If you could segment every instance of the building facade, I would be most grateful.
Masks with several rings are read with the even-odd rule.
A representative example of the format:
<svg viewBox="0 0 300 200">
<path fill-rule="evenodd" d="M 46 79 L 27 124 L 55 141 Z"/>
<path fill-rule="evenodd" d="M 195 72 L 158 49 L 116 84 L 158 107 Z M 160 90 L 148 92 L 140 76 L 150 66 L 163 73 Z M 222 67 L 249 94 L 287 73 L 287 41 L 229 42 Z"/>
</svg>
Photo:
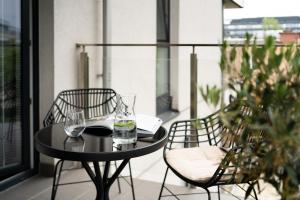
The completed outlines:
<svg viewBox="0 0 300 200">
<path fill-rule="evenodd" d="M 284 44 L 288 44 L 293 43 L 300 44 L 300 32 L 284 32 L 280 33 L 280 43 Z"/>
<path fill-rule="evenodd" d="M 42 121 L 55 97 L 62 90 L 78 88 L 81 75 L 79 71 L 80 61 L 80 53 L 87 52 L 89 59 L 89 87 L 110 87 L 121 93 L 137 93 L 136 112 L 152 115 L 156 115 L 175 110 L 180 112 L 190 107 L 190 53 L 195 52 L 198 56 L 198 84 L 221 84 L 221 75 L 218 65 L 220 52 L 218 47 L 193 47 L 189 45 L 184 47 L 128 46 L 87 47 L 83 50 L 75 45 L 79 43 L 106 44 L 215 44 L 223 42 L 223 9 L 227 7 L 240 7 L 238 1 L 228 0 L 224 1 L 220 0 L 105 0 L 3 0 L 1 7 L 1 63 L 8 62 L 5 66 L 1 64 L 1 94 L 13 92 L 13 103 L 18 103 L 12 110 L 7 104 L 7 98 L 1 99 L 1 106 L 0 165 L 0 190 L 5 188 L 31 174 L 36 172 L 38 161 L 40 157 L 40 170 L 51 171 L 55 160 L 36 153 L 34 149 L 33 140 L 35 131 L 42 127 Z M 13 152 L 16 159 L 13 165 L 9 165 L 7 161 L 9 151 Z M 6 38 L 13 36 L 11 43 L 4 43 L 4 34 Z M 11 48 L 14 49 L 9 58 L 5 52 Z M 6 80 L 14 80 L 11 88 Z M 198 110 L 199 115 L 205 115 L 202 111 Z M 9 137 L 19 135 L 19 138 Z"/>
<path fill-rule="evenodd" d="M 224 36 L 226 40 L 233 41 L 237 41 L 243 39 L 246 33 L 256 36 L 258 40 L 263 40 L 264 36 L 267 35 L 272 35 L 276 37 L 278 41 L 280 37 L 280 33 L 285 31 L 289 32 L 300 33 L 300 16 L 292 16 L 288 17 L 274 17 L 274 19 L 276 19 L 280 25 L 280 29 L 275 30 L 271 28 L 265 31 L 263 23 L 264 18 L 260 17 L 256 18 L 252 18 L 234 19 L 228 24 L 224 25 Z"/>
</svg>

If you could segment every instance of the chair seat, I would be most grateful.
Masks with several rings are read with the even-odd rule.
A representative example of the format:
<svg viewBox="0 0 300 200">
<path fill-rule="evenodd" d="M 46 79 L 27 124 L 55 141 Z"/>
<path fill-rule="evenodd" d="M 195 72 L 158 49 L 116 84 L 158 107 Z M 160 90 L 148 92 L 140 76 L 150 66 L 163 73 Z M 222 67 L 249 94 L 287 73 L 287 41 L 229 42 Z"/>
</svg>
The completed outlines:
<svg viewBox="0 0 300 200">
<path fill-rule="evenodd" d="M 204 182 L 209 180 L 214 174 L 222 160 L 225 156 L 226 152 L 225 152 L 216 146 L 209 146 L 204 145 L 199 147 L 188 148 L 174 149 L 166 152 L 166 160 L 168 164 L 180 174 L 185 177 L 196 182 Z"/>
</svg>

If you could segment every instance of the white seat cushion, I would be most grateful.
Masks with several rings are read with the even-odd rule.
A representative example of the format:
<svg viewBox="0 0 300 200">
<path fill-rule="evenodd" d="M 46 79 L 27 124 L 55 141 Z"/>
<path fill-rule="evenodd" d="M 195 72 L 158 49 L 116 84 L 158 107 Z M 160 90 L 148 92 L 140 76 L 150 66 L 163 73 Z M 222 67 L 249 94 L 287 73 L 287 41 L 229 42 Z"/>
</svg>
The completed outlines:
<svg viewBox="0 0 300 200">
<path fill-rule="evenodd" d="M 213 175 L 217 169 L 220 163 L 225 156 L 226 153 L 216 146 L 201 146 L 199 147 L 188 148 L 174 149 L 166 152 L 166 159 L 170 166 L 183 176 L 191 180 L 199 182 L 203 182 L 209 180 Z"/>
</svg>

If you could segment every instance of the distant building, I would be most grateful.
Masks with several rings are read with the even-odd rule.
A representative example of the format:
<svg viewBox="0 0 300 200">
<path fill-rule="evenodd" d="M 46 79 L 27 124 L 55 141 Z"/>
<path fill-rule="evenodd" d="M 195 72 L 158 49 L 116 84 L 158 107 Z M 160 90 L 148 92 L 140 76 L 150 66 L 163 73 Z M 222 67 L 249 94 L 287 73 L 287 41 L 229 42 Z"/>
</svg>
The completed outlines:
<svg viewBox="0 0 300 200">
<path fill-rule="evenodd" d="M 295 43 L 300 44 L 300 34 L 298 31 L 297 33 L 293 32 L 284 32 L 280 33 L 280 43 L 284 44 Z"/>
<path fill-rule="evenodd" d="M 258 41 L 263 39 L 265 34 L 266 35 L 272 35 L 276 37 L 279 42 L 281 32 L 286 31 L 296 33 L 300 33 L 300 16 L 291 16 L 287 17 L 272 17 L 278 20 L 278 21 L 282 28 L 282 30 L 269 30 L 265 31 L 263 28 L 263 17 L 253 18 L 234 19 L 229 23 L 231 24 L 226 24 L 224 27 L 224 35 L 226 40 L 231 41 L 238 41 L 243 39 L 245 34 L 248 33 L 252 35 L 257 36 L 256 37 Z"/>
</svg>

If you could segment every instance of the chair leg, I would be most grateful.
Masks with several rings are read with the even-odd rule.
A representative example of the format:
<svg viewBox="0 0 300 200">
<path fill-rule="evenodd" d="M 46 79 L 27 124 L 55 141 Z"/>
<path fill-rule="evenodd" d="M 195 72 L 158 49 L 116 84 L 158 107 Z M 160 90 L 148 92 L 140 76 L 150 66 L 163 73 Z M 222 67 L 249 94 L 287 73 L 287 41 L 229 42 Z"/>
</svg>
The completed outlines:
<svg viewBox="0 0 300 200">
<path fill-rule="evenodd" d="M 117 181 L 117 182 L 119 193 L 120 195 L 121 191 L 120 180 L 118 176 Z M 117 163 L 118 162 L 114 161 L 115 169 L 117 169 Z"/>
<path fill-rule="evenodd" d="M 206 190 L 208 196 L 208 200 L 212 200 L 211 199 L 210 191 L 206 188 L 203 188 Z"/>
<path fill-rule="evenodd" d="M 165 182 L 169 168 L 170 167 L 167 167 L 163 181 L 159 195 L 159 196 L 158 200 L 160 200 L 162 195 L 163 190 Z"/>
<path fill-rule="evenodd" d="M 257 200 L 258 200 L 257 193 L 255 189 L 255 184 L 253 188 L 254 189 L 252 189 L 254 194 L 254 198 Z M 249 187 L 251 184 L 251 182 L 248 182 Z M 259 191 L 259 186 L 257 186 L 257 187 Z M 253 198 L 253 195 L 249 195 L 252 196 Z"/>
<path fill-rule="evenodd" d="M 132 173 L 130 161 L 128 163 L 130 176 L 131 186 L 133 200 L 135 200 L 135 196 L 134 185 L 132 175 Z"/>
<path fill-rule="evenodd" d="M 51 200 L 54 200 L 56 195 L 57 190 L 60 178 L 62 169 L 64 162 L 64 160 L 60 160 L 56 163 L 55 167 L 53 179 L 53 182 L 51 196 Z M 57 171 L 58 169 L 58 173 L 57 175 Z M 59 170 L 58 168 L 59 165 Z"/>
<path fill-rule="evenodd" d="M 255 188 L 253 188 L 253 191 L 255 199 L 258 200 L 257 194 Z"/>
<path fill-rule="evenodd" d="M 221 200 L 220 191 L 220 186 L 218 184 L 217 188 L 218 186 L 218 200 Z"/>
</svg>

